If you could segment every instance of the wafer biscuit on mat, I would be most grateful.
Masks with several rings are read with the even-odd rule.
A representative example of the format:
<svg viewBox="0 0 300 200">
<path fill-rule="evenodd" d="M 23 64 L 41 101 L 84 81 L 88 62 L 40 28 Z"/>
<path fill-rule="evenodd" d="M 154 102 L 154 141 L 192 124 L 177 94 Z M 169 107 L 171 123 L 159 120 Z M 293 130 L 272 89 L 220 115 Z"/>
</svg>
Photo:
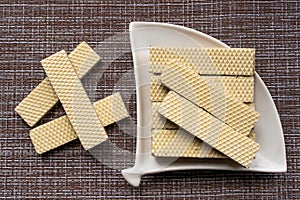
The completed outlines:
<svg viewBox="0 0 300 200">
<path fill-rule="evenodd" d="M 152 129 L 178 129 L 178 126 L 169 120 L 167 119 L 159 113 L 158 114 L 158 109 L 161 102 L 152 102 Z"/>
<path fill-rule="evenodd" d="M 24 120 L 28 125 L 32 127 L 56 104 L 59 100 L 56 95 L 48 78 L 45 78 L 36 88 L 23 99 L 15 109 L 15 110 Z M 84 76 L 100 59 L 99 55 L 95 52 L 88 45 L 86 42 L 81 42 L 69 55 L 70 60 L 73 66 L 77 72 L 78 77 L 80 78 Z"/>
<path fill-rule="evenodd" d="M 216 84 L 211 85 L 210 83 L 205 81 L 203 77 L 198 75 L 192 68 L 187 67 L 183 67 L 183 64 L 175 61 L 168 65 L 172 66 L 161 75 L 161 82 L 169 88 L 191 101 L 200 107 L 206 110 L 210 113 L 229 125 L 240 133 L 245 135 L 249 134 L 254 125 L 258 119 L 259 115 L 256 111 L 250 108 L 246 105 L 229 96 L 227 96 L 222 88 L 218 88 L 215 86 Z"/>
<path fill-rule="evenodd" d="M 23 119 L 28 125 L 32 127 L 58 102 L 58 99 L 56 95 L 48 78 L 46 78 L 35 88 L 19 103 L 15 109 L 15 110 Z"/>
<path fill-rule="evenodd" d="M 159 102 L 163 101 L 163 99 L 167 94 L 169 90 L 161 84 L 160 79 L 159 81 L 159 76 L 155 75 L 151 75 L 150 86 L 150 98 L 152 102 Z"/>
<path fill-rule="evenodd" d="M 84 148 L 88 150 L 97 145 L 103 142 L 108 138 L 106 133 L 98 118 L 96 113 L 88 97 L 86 92 L 64 50 L 63 50 L 41 61 L 43 67 L 59 99 L 62 104 L 67 115 L 70 121 Z"/>
<path fill-rule="evenodd" d="M 255 49 L 233 48 L 172 48 L 150 47 L 150 72 L 155 73 L 162 73 L 164 69 L 172 59 L 181 59 L 197 68 L 199 74 L 214 75 L 240 75 L 253 76 L 254 72 L 255 56 Z"/>
<path fill-rule="evenodd" d="M 203 142 L 199 139 L 182 129 L 176 130 L 152 130 L 152 152 L 154 156 L 163 157 L 180 157 L 201 158 L 225 158 L 227 157 L 218 151 L 217 151 L 207 144 Z"/>
<path fill-rule="evenodd" d="M 189 101 L 172 91 L 170 91 L 161 104 L 159 108 L 158 112 L 179 126 L 200 139 L 225 155 L 234 160 L 243 166 L 248 168 L 255 156 L 257 151 L 259 150 L 259 144 L 258 144 L 247 137 L 239 133 L 229 126 Z"/>
<path fill-rule="evenodd" d="M 56 119 L 30 130 L 30 136 L 33 143 L 37 152 L 37 153 L 41 154 L 56 148 L 67 143 L 77 139 L 77 135 L 74 130 L 67 116 L 66 115 Z M 119 93 L 115 94 L 107 97 L 94 103 L 94 107 L 99 118 L 103 126 L 107 126 L 111 124 L 121 120 L 129 116 L 129 115 Z"/>
<path fill-rule="evenodd" d="M 224 76 L 202 76 L 205 81 L 215 85 L 215 87 L 223 88 L 225 92 L 225 95 L 229 95 L 241 102 L 253 102 L 254 100 L 254 77 L 246 77 Z M 150 97 L 151 101 L 155 102 L 159 102 L 163 101 L 163 99 L 167 94 L 169 90 L 167 87 L 163 86 L 160 80 L 160 76 L 158 75 L 151 75 L 150 90 Z"/>
</svg>

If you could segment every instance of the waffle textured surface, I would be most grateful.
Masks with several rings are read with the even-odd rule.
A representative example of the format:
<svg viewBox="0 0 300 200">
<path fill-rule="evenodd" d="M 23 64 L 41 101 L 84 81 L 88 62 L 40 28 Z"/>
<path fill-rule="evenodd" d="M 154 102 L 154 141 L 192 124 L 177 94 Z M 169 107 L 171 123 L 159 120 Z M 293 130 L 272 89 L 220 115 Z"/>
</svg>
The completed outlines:
<svg viewBox="0 0 300 200">
<path fill-rule="evenodd" d="M 164 98 L 167 94 L 169 90 L 169 89 L 163 86 L 160 81 L 160 76 L 152 74 L 151 76 L 150 89 L 150 98 L 152 102 L 159 102 L 163 101 Z"/>
<path fill-rule="evenodd" d="M 240 77 L 232 76 L 202 76 L 206 83 L 207 82 L 214 85 L 216 87 L 222 88 L 224 91 L 226 96 L 231 96 L 241 102 L 249 103 L 254 102 L 254 78 L 253 76 L 249 77 L 244 77 L 238 76 Z M 150 92 L 150 97 L 151 101 L 158 102 L 164 101 L 163 100 L 163 99 L 167 94 L 169 90 L 167 87 L 163 86 L 160 80 L 160 76 L 156 75 L 151 75 Z"/>
<path fill-rule="evenodd" d="M 42 82 L 27 95 L 18 105 L 15 109 L 15 110 L 23 119 L 28 125 L 32 127 L 58 102 L 58 99 L 56 95 L 48 78 L 45 78 Z"/>
<path fill-rule="evenodd" d="M 158 112 L 179 126 L 187 131 L 205 142 L 219 151 L 237 162 L 245 167 L 249 167 L 256 154 L 259 149 L 259 145 L 247 137 L 234 130 L 234 129 L 222 122 L 194 104 L 172 91 L 170 91 L 161 104 L 158 110 Z"/>
<path fill-rule="evenodd" d="M 41 154 L 49 151 L 65 144 L 74 140 L 78 138 L 74 130 L 68 117 L 66 115 L 37 127 L 30 130 L 30 137 L 37 153 Z M 115 94 L 107 97 L 94 103 L 94 108 L 103 126 L 107 126 L 119 121 L 129 116 L 125 106 L 119 93 Z"/>
<path fill-rule="evenodd" d="M 65 110 L 70 121 L 75 131 L 81 142 L 83 147 L 87 150 L 103 142 L 108 139 L 106 132 L 103 127 L 88 97 L 86 92 L 75 71 L 65 51 L 63 50 L 55 54 L 42 60 L 41 62 L 52 85 Z"/>
<path fill-rule="evenodd" d="M 197 68 L 198 73 L 202 75 L 242 75 L 251 76 L 254 74 L 255 54 L 255 49 L 245 49 L 241 48 L 237 49 L 233 48 L 227 49 L 229 48 L 174 48 L 154 47 L 150 47 L 150 72 L 155 73 L 162 73 L 170 61 L 177 59 L 181 59 Z"/>
<path fill-rule="evenodd" d="M 195 199 L 199 198 L 220 200 L 233 199 L 251 200 L 256 199 L 298 199 L 300 191 L 300 175 L 299 171 L 300 153 L 299 133 L 300 121 L 300 99 L 299 82 L 300 50 L 299 46 L 300 36 L 299 21 L 300 9 L 298 0 L 242 1 L 223 0 L 217 1 L 195 0 L 191 1 L 179 0 L 135 1 L 131 0 L 125 1 L 108 0 L 104 1 L 92 0 L 72 1 L 62 0 L 58 2 L 42 0 L 17 1 L 1 0 L 1 39 L 0 94 L 1 98 L 0 105 L 1 120 L 0 125 L 0 156 L 1 182 L 0 199 L 108 199 Z M 94 159 L 83 150 L 78 140 L 57 149 L 42 156 L 37 155 L 29 137 L 29 127 L 14 110 L 18 103 L 38 85 L 45 77 L 45 73 L 40 63 L 42 59 L 64 48 L 67 52 L 71 52 L 81 41 L 85 41 L 95 50 L 100 46 L 108 46 L 112 43 L 106 39 L 128 30 L 128 24 L 132 21 L 153 21 L 170 23 L 185 26 L 210 35 L 222 41 L 231 47 L 256 48 L 256 70 L 268 88 L 274 100 L 279 113 L 285 138 L 288 169 L 287 173 L 258 173 L 200 170 L 169 172 L 144 176 L 139 188 L 133 188 L 125 181 L 120 172 Z M 95 101 L 112 94 L 117 81 L 133 68 L 131 53 L 127 53 L 107 68 L 97 86 Z M 110 138 L 122 147 L 134 151 L 136 138 L 124 134 L 116 124 L 105 128 Z M 131 92 L 135 87 L 134 82 L 126 81 L 120 91 L 132 120 L 136 118 L 136 103 L 135 92 L 133 92 L 130 100 L 125 99 L 123 95 Z M 53 120 L 65 114 L 59 102 L 37 125 Z M 116 51 L 121 51 L 125 44 L 130 48 L 130 43 L 120 42 Z M 104 52 L 114 54 L 112 50 L 106 48 Z M 97 51 L 104 61 L 105 57 L 103 53 Z M 129 131 L 132 127 L 128 125 L 124 128 Z M 94 77 L 100 77 L 99 72 Z M 86 89 L 92 88 L 89 84 Z"/>
<path fill-rule="evenodd" d="M 250 108 L 241 102 L 238 101 L 230 96 L 227 96 L 223 88 L 216 88 L 217 83 L 206 82 L 204 77 L 200 76 L 191 68 L 187 67 L 183 67 L 184 64 L 176 61 L 169 64 L 170 68 L 164 72 L 161 76 L 161 82 L 169 88 L 173 90 L 194 103 L 199 106 L 203 108 L 239 132 L 245 135 L 249 134 L 254 125 L 258 119 L 259 115 L 256 111 Z"/>
<path fill-rule="evenodd" d="M 59 100 L 56 95 L 48 78 L 45 78 L 38 86 L 23 99 L 15 109 L 15 110 L 24 120 L 28 125 L 32 127 L 56 104 Z M 82 78 L 100 59 L 99 55 L 89 47 L 86 42 L 82 42 L 70 53 L 69 58 L 73 66 L 76 71 L 79 78 Z"/>
<path fill-rule="evenodd" d="M 167 119 L 159 113 L 158 114 L 158 109 L 161 103 L 162 102 L 152 102 L 152 129 L 178 129 L 178 126 L 169 120 Z"/>
<path fill-rule="evenodd" d="M 152 130 L 152 152 L 154 156 L 171 157 L 180 157 L 203 158 L 227 158 L 225 156 L 197 138 L 183 129 L 176 130 Z"/>
</svg>

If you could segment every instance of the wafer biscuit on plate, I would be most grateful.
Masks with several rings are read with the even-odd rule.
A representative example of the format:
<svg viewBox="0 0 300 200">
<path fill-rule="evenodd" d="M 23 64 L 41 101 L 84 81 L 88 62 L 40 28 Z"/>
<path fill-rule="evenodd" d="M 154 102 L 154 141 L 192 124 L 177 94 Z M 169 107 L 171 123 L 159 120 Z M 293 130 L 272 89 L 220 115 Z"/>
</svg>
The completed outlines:
<svg viewBox="0 0 300 200">
<path fill-rule="evenodd" d="M 15 110 L 24 120 L 28 125 L 32 127 L 59 101 L 58 97 L 56 95 L 48 78 L 45 78 L 36 88 L 23 99 L 15 109 Z M 77 72 L 78 77 L 80 78 L 84 76 L 100 59 L 99 55 L 95 52 L 93 50 L 86 42 L 81 42 L 69 55 L 70 60 L 74 68 Z"/>
<path fill-rule="evenodd" d="M 72 125 L 84 148 L 88 150 L 97 145 L 103 142 L 108 138 L 106 133 L 90 101 L 84 88 L 71 64 L 65 51 L 63 50 L 41 61 L 42 65 L 45 70 L 48 77 L 59 99 L 62 104 L 67 115 Z"/>
<path fill-rule="evenodd" d="M 245 167 L 249 167 L 256 154 L 259 149 L 259 144 L 258 144 L 247 137 L 241 134 L 229 126 L 189 101 L 177 94 L 172 91 L 170 91 L 161 104 L 159 108 L 158 112 L 179 126 L 208 144 L 225 155 L 234 160 Z"/>
<path fill-rule="evenodd" d="M 205 81 L 215 85 L 215 87 L 222 88 L 224 89 L 225 93 L 225 95 L 227 95 L 231 96 L 241 102 L 253 102 L 254 100 L 254 77 L 247 77 L 225 76 L 202 76 Z M 150 90 L 150 97 L 151 101 L 155 102 L 159 102 L 163 101 L 163 99 L 167 94 L 169 90 L 167 87 L 163 86 L 163 85 L 160 80 L 160 76 L 158 75 L 151 75 Z"/>
<path fill-rule="evenodd" d="M 153 73 L 162 73 L 164 69 L 170 61 L 179 59 L 184 61 L 188 64 L 190 64 L 197 68 L 198 74 L 213 75 L 239 75 L 252 76 L 254 75 L 255 53 L 255 49 L 233 48 L 172 48 L 154 47 L 150 47 L 150 67 L 149 71 Z"/>
<path fill-rule="evenodd" d="M 41 154 L 51 150 L 74 140 L 77 139 L 77 135 L 74 130 L 68 117 L 66 115 L 56 119 L 30 130 L 30 136 L 33 143 L 37 152 L 37 153 Z M 115 94 L 107 97 L 94 103 L 94 107 L 99 118 L 103 126 L 107 126 L 111 124 L 121 120 L 129 116 L 129 115 L 119 93 Z"/>
<path fill-rule="evenodd" d="M 164 130 L 152 130 L 152 155 L 159 157 L 175 157 L 196 158 L 228 158 L 204 142 L 186 131 L 182 129 L 172 130 L 162 129 Z M 252 130 L 248 136 L 251 140 L 255 141 L 255 134 Z"/>
<path fill-rule="evenodd" d="M 180 157 L 201 158 L 225 158 L 227 157 L 217 151 L 207 144 L 203 142 L 199 139 L 182 129 L 176 130 L 152 130 L 152 152 L 154 156 L 163 157 Z"/>
<path fill-rule="evenodd" d="M 242 134 L 247 135 L 254 126 L 259 117 L 259 113 L 233 98 L 229 96 L 227 96 L 223 88 L 219 88 L 209 82 L 206 82 L 204 78 L 200 76 L 191 68 L 182 66 L 185 64 L 175 61 L 168 64 L 172 66 L 161 75 L 161 82 L 166 86 L 207 111 L 221 120 Z"/>
</svg>

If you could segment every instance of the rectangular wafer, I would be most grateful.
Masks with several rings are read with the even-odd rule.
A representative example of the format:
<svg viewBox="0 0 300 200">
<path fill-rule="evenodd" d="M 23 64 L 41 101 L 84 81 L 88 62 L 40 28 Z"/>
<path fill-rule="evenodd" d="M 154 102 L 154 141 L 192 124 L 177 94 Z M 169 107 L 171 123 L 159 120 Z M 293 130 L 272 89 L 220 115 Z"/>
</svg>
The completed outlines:
<svg viewBox="0 0 300 200">
<path fill-rule="evenodd" d="M 176 61 L 168 64 L 172 66 L 161 75 L 161 82 L 166 86 L 207 111 L 239 132 L 245 135 L 249 134 L 254 125 L 258 119 L 259 115 L 256 111 L 250 108 L 246 105 L 227 95 L 223 88 L 216 87 L 216 83 L 207 82 L 203 76 L 198 75 L 193 69 L 192 67 L 183 67 L 184 64 Z"/>
<path fill-rule="evenodd" d="M 43 67 L 64 109 L 70 121 L 84 148 L 84 149 L 88 150 L 104 141 L 108 138 L 105 130 L 101 124 L 93 107 L 82 84 L 77 75 L 65 51 L 63 50 L 41 61 Z"/>
<path fill-rule="evenodd" d="M 239 75 L 252 76 L 254 75 L 255 53 L 255 49 L 236 48 L 172 48 L 154 47 L 150 47 L 150 67 L 149 71 L 153 73 L 162 73 L 163 71 L 170 61 L 175 60 L 181 60 L 185 62 L 189 65 L 196 67 L 199 74 L 212 75 Z"/>
<path fill-rule="evenodd" d="M 30 130 L 30 136 L 33 144 L 37 153 L 41 154 L 49 151 L 67 143 L 77 139 L 77 135 L 74 130 L 68 117 L 66 115 L 56 119 Z M 111 124 L 121 120 L 129 116 L 126 108 L 120 94 L 116 93 L 94 103 L 94 108 L 103 126 L 107 126 Z"/>
<path fill-rule="evenodd" d="M 227 158 L 225 155 L 214 149 L 203 141 L 182 129 L 172 130 L 163 129 L 161 130 L 152 130 L 152 155 L 159 157 L 176 157 L 197 158 Z M 255 134 L 252 130 L 248 136 L 251 140 L 255 141 Z"/>
<path fill-rule="evenodd" d="M 255 156 L 257 151 L 259 150 L 259 144 L 258 144 L 247 137 L 241 134 L 229 126 L 189 101 L 172 91 L 170 91 L 161 104 L 159 108 L 158 112 L 179 126 L 208 144 L 225 155 L 242 165 L 248 168 Z"/>
<path fill-rule="evenodd" d="M 221 153 L 202 141 L 186 131 L 182 129 L 176 130 L 152 130 L 152 155 L 159 157 L 180 157 L 201 158 L 226 158 L 226 156 Z"/>
<path fill-rule="evenodd" d="M 24 120 L 28 125 L 32 127 L 56 104 L 59 100 L 56 95 L 48 78 L 45 78 L 42 82 L 19 103 L 15 110 Z M 70 60 L 74 68 L 77 72 L 78 77 L 81 78 L 97 63 L 100 59 L 99 55 L 95 52 L 93 50 L 86 42 L 81 42 L 69 55 Z"/>
<path fill-rule="evenodd" d="M 231 96 L 241 102 L 253 102 L 254 100 L 254 78 L 253 76 L 249 77 L 233 76 L 202 76 L 205 80 L 206 82 L 210 82 L 211 84 L 215 84 L 216 87 L 223 88 L 225 92 L 225 95 L 227 95 Z M 169 90 L 167 87 L 163 86 L 163 85 L 160 80 L 160 76 L 158 75 L 151 75 L 150 90 L 150 97 L 151 101 L 155 102 L 159 102 L 163 101 L 163 99 L 167 94 Z"/>
</svg>

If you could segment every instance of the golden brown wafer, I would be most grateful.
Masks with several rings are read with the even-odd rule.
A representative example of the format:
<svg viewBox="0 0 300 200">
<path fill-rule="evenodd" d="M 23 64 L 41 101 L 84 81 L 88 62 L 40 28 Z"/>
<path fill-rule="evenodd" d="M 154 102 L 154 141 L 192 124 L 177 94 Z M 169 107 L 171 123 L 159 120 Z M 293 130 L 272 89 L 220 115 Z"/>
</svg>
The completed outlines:
<svg viewBox="0 0 300 200">
<path fill-rule="evenodd" d="M 190 133 L 194 135 L 208 144 L 225 155 L 242 165 L 248 168 L 254 158 L 256 153 L 259 149 L 259 145 L 247 137 L 239 133 L 229 126 L 189 101 L 177 94 L 172 91 L 170 91 L 161 104 L 158 112 Z"/>
<path fill-rule="evenodd" d="M 259 115 L 256 111 L 250 108 L 244 104 L 231 97 L 226 95 L 223 88 L 219 88 L 209 82 L 206 82 L 204 78 L 196 73 L 193 68 L 187 67 L 183 67 L 184 64 L 174 61 L 168 65 L 172 66 L 161 75 L 161 82 L 169 88 L 191 101 L 200 107 L 206 110 L 210 113 L 218 118 L 236 130 L 241 134 L 248 135 L 258 119 Z"/>
<path fill-rule="evenodd" d="M 33 143 L 37 152 L 37 153 L 41 154 L 49 151 L 67 143 L 77 139 L 77 135 L 74 130 L 67 116 L 66 115 L 56 119 L 30 130 L 30 136 Z M 107 126 L 111 124 L 121 120 L 129 116 L 126 108 L 119 93 L 115 94 L 107 97 L 94 103 L 94 107 L 97 113 L 98 117 L 102 121 L 103 126 Z"/>
<path fill-rule="evenodd" d="M 180 59 L 196 67 L 199 74 L 220 75 L 241 75 L 252 76 L 254 75 L 255 53 L 255 49 L 233 48 L 172 48 L 150 47 L 150 72 L 155 73 L 162 73 L 164 69 L 170 61 L 176 59 L 176 60 Z"/>
<path fill-rule="evenodd" d="M 56 104 L 59 100 L 56 95 L 48 78 L 45 78 L 40 84 L 19 103 L 15 110 L 24 120 L 28 125 L 32 127 Z M 95 52 L 93 50 L 86 42 L 81 42 L 69 55 L 70 60 L 74 68 L 77 72 L 78 77 L 80 78 L 84 76 L 100 59 L 99 55 Z"/>
<path fill-rule="evenodd" d="M 84 148 L 88 150 L 97 145 L 103 142 L 108 138 L 104 128 L 101 124 L 93 107 L 82 84 L 79 79 L 65 51 L 63 50 L 41 61 L 43 67 L 59 99 L 62 104 L 67 115 L 70 121 Z"/>
</svg>

